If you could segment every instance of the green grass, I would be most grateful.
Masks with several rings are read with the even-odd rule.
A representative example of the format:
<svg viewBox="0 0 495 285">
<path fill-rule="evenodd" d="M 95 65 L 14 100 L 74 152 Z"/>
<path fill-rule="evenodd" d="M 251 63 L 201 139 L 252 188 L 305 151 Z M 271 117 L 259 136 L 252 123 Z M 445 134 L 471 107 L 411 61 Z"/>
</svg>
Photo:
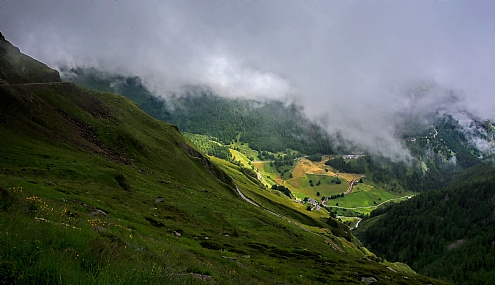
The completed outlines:
<svg viewBox="0 0 495 285">
<path fill-rule="evenodd" d="M 233 149 L 230 149 L 230 151 L 234 160 L 240 162 L 242 166 L 246 167 L 247 168 L 251 168 L 251 162 L 243 153 Z"/>
<path fill-rule="evenodd" d="M 373 190 L 375 191 L 358 191 L 348 194 L 341 198 L 335 199 L 339 204 L 339 206 L 350 208 L 364 207 L 375 206 L 380 203 L 397 197 L 385 191 L 378 189 Z"/>
<path fill-rule="evenodd" d="M 230 148 L 235 149 L 233 148 L 238 148 L 241 153 L 248 159 L 252 158 L 254 161 L 259 160 L 258 153 L 257 151 L 250 148 L 248 143 L 241 143 L 237 141 L 229 146 Z"/>
<path fill-rule="evenodd" d="M 299 199 L 303 199 L 305 197 L 309 197 L 317 199 L 324 196 L 327 197 L 338 194 L 343 193 L 347 190 L 349 186 L 347 182 L 341 178 L 341 184 L 337 184 L 334 182 L 338 179 L 332 176 L 324 175 L 307 174 L 305 177 L 297 178 L 288 181 L 287 183 L 290 189 L 294 189 L 295 194 Z M 311 179 L 313 183 L 313 187 L 309 182 Z M 316 185 L 319 180 L 321 184 L 318 186 Z M 316 192 L 320 192 L 320 196 L 318 197 Z M 293 185 L 301 185 L 298 187 Z"/>
<path fill-rule="evenodd" d="M 328 204 L 337 215 L 346 216 L 357 216 L 363 214 L 368 214 L 378 206 L 385 201 L 396 202 L 406 199 L 415 193 L 402 191 L 398 192 L 394 192 L 384 189 L 385 185 L 380 186 L 360 183 L 354 186 L 353 192 L 342 198 L 333 199 L 329 200 Z M 295 177 L 291 179 L 283 180 L 283 185 L 291 190 L 295 197 L 302 200 L 306 197 L 313 198 L 319 200 L 323 197 L 328 197 L 346 192 L 350 184 L 343 177 L 350 179 L 358 179 L 360 175 L 341 173 L 338 178 L 327 173 L 321 174 L 312 174 L 307 173 L 303 177 Z M 279 184 L 273 179 L 279 175 L 275 169 L 268 162 L 264 162 L 259 170 L 263 179 L 263 183 L 269 188 L 274 184 Z M 270 200 L 283 201 L 287 207 L 306 209 L 302 204 L 295 204 L 286 197 L 277 191 L 272 191 L 271 196 L 266 195 Z M 242 163 L 249 163 L 246 157 L 232 149 L 233 154 L 238 154 L 241 159 Z M 244 152 L 250 148 L 244 144 Z M 337 184 L 335 180 L 340 180 L 341 184 Z M 313 183 L 312 187 L 310 183 L 311 179 Z M 215 163 L 221 164 L 220 160 Z M 318 180 L 321 184 L 317 185 Z M 316 192 L 320 193 L 319 197 Z M 261 164 L 258 161 L 257 165 Z M 333 168 L 327 167 L 331 170 Z"/>
<path fill-rule="evenodd" d="M 354 216 L 357 214 L 355 213 L 368 215 L 368 214 L 379 206 L 394 202 L 399 202 L 407 199 L 411 196 L 398 196 L 392 193 L 380 189 L 372 191 L 366 191 L 354 192 L 344 196 L 344 197 L 331 200 L 330 199 L 327 206 L 332 207 L 332 211 L 337 211 L 337 215 L 348 216 Z"/>
<path fill-rule="evenodd" d="M 276 181 L 276 177 L 279 175 L 275 169 L 275 168 L 270 166 L 268 162 L 256 162 L 252 164 L 256 167 L 257 166 L 259 166 L 256 168 L 260 171 L 259 172 L 263 179 L 264 184 L 269 188 L 273 185 L 275 184 L 279 185 Z M 261 163 L 262 167 L 259 167 Z"/>
</svg>

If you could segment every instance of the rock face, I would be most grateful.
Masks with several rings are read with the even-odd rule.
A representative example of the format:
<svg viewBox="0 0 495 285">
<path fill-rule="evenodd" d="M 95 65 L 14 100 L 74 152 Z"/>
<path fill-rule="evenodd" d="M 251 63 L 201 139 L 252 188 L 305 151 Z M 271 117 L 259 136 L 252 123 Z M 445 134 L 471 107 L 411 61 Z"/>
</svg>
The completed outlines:
<svg viewBox="0 0 495 285">
<path fill-rule="evenodd" d="M 61 82 L 59 72 L 36 60 L 28 56 L 21 53 L 19 49 L 6 40 L 4 36 L 0 32 L 0 85 L 15 84 L 40 83 L 55 82 Z"/>
<path fill-rule="evenodd" d="M 361 280 L 363 282 L 366 284 L 371 284 L 377 282 L 377 279 L 373 277 L 362 277 Z"/>
</svg>

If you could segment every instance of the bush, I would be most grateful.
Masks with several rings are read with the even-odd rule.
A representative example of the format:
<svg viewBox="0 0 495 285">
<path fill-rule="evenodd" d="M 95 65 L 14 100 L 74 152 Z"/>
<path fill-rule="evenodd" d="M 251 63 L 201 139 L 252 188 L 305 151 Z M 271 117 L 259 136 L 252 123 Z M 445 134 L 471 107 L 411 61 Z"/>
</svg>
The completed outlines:
<svg viewBox="0 0 495 285">
<path fill-rule="evenodd" d="M 214 250 L 220 250 L 224 249 L 224 247 L 218 243 L 213 241 L 205 240 L 207 241 L 203 241 L 199 244 L 204 248 Z"/>
<path fill-rule="evenodd" d="M 130 187 L 127 181 L 127 180 L 123 174 L 117 174 L 115 177 L 115 179 L 119 185 L 123 190 L 129 191 L 130 189 Z"/>
</svg>

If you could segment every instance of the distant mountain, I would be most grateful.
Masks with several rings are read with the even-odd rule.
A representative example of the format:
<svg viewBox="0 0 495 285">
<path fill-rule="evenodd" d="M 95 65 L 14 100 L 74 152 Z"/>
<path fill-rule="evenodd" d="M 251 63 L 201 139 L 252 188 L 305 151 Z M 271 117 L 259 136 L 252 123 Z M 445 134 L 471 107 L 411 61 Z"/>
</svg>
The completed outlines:
<svg viewBox="0 0 495 285">
<path fill-rule="evenodd" d="M 439 167 L 458 164 L 459 168 L 464 169 L 474 165 L 481 160 L 489 158 L 495 151 L 494 126 L 493 121 L 480 119 L 466 109 L 461 92 L 448 89 L 432 82 L 417 82 L 399 92 L 403 105 L 397 113 L 394 121 L 397 135 L 405 140 L 408 148 L 413 156 L 424 162 L 431 161 Z"/>
<path fill-rule="evenodd" d="M 307 119 L 298 106 L 293 104 L 286 105 L 280 101 L 273 100 L 261 101 L 220 97 L 206 87 L 184 86 L 181 94 L 171 94 L 166 98 L 160 98 L 147 89 L 138 77 L 111 74 L 93 69 L 62 69 L 63 80 L 69 80 L 90 88 L 118 93 L 129 98 L 135 102 L 146 112 L 157 119 L 175 124 L 184 132 L 201 134 L 216 138 L 217 141 L 227 145 L 234 141 L 247 142 L 252 149 L 275 152 L 291 149 L 306 155 L 341 153 L 360 150 L 352 148 L 352 142 L 346 142 L 337 136 L 330 137 L 321 127 Z M 366 166 L 368 176 L 374 180 L 389 185 L 401 185 L 390 189 L 405 189 L 411 191 L 423 191 L 442 188 L 447 184 L 454 171 L 470 167 L 490 157 L 495 148 L 493 125 L 490 121 L 482 122 L 456 105 L 460 100 L 455 92 L 441 88 L 432 83 L 418 83 L 402 92 L 407 106 L 398 113 L 394 122 L 398 139 L 402 139 L 413 157 L 410 161 L 393 161 L 389 158 L 373 156 Z M 332 147 L 338 139 L 339 148 Z"/>
<path fill-rule="evenodd" d="M 368 247 L 379 255 L 391 261 L 398 261 L 410 264 L 412 268 L 423 274 L 458 284 L 492 284 L 495 279 L 495 216 L 494 212 L 495 198 L 495 168 L 491 165 L 481 164 L 459 174 L 454 178 L 452 185 L 440 191 L 435 191 L 424 193 L 399 204 L 395 204 L 372 212 L 369 219 L 362 222 L 358 228 L 357 235 Z"/>
<path fill-rule="evenodd" d="M 101 72 L 94 69 L 77 69 L 63 70 L 64 79 L 68 80 L 89 88 L 117 93 L 127 97 L 134 101 L 147 113 L 157 119 L 177 125 L 183 132 L 202 134 L 215 137 L 225 144 L 239 140 L 248 144 L 254 149 L 276 152 L 291 149 L 304 154 L 329 154 L 334 153 L 331 139 L 321 127 L 307 119 L 297 105 L 291 104 L 287 105 L 280 101 L 274 100 L 260 101 L 244 99 L 236 99 L 220 97 L 206 87 L 192 86 L 184 86 L 181 94 L 172 94 L 166 99 L 154 95 L 143 85 L 138 77 L 129 77 Z"/>
<path fill-rule="evenodd" d="M 252 181 L 233 164 L 219 160 L 218 164 L 203 155 L 181 134 L 176 126 L 161 122 L 146 114 L 132 101 L 116 94 L 88 89 L 69 82 L 36 82 L 33 75 L 46 68 L 25 55 L 21 66 L 4 69 L 5 74 L 15 74 L 17 69 L 30 76 L 19 83 L 0 86 L 0 242 L 0 284 L 11 284 L 281 284 L 359 284 L 374 282 L 385 284 L 446 284 L 433 279 L 417 275 L 404 264 L 381 263 L 352 236 L 350 229 L 338 220 L 304 210 L 302 205 L 288 204 Z M 56 74 L 48 70 L 45 74 Z"/>
</svg>

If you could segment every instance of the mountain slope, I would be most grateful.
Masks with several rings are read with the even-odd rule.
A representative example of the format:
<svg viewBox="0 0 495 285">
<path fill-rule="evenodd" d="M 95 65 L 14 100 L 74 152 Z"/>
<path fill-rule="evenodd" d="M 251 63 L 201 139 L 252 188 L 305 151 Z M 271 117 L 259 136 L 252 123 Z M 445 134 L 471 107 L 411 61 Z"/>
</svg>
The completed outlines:
<svg viewBox="0 0 495 285">
<path fill-rule="evenodd" d="M 149 91 L 139 78 L 107 73 L 93 69 L 74 68 L 62 70 L 63 78 L 91 88 L 118 93 L 134 101 L 146 112 L 155 118 L 178 125 L 182 131 L 215 137 L 215 141 L 232 146 L 232 142 L 237 141 L 248 144 L 251 149 L 275 152 L 283 152 L 288 148 L 304 154 L 329 154 L 337 152 L 360 151 L 352 147 L 352 142 L 338 142 L 339 147 L 335 149 L 335 139 L 341 140 L 338 135 L 332 138 L 321 128 L 307 119 L 297 105 L 284 105 L 281 101 L 273 100 L 261 101 L 220 97 L 206 87 L 184 86 L 180 94 L 170 94 L 164 99 Z M 494 131 L 493 124 L 488 121 L 481 121 L 458 106 L 458 99 L 453 91 L 444 89 L 432 83 L 425 82 L 414 86 L 403 92 L 404 100 L 410 103 L 409 109 L 399 110 L 393 121 L 396 136 L 402 140 L 412 156 L 412 160 L 406 163 L 385 158 L 373 157 L 376 162 L 368 176 L 377 183 L 396 184 L 408 191 L 423 191 L 442 188 L 455 171 L 471 167 L 492 154 L 495 148 Z M 425 108 L 425 101 L 438 100 L 438 104 L 430 104 Z"/>
<path fill-rule="evenodd" d="M 420 273 L 430 276 L 447 280 L 456 284 L 492 284 L 495 277 L 495 251 L 494 247 L 495 233 L 494 226 L 495 218 L 493 210 L 495 199 L 495 169 L 490 165 L 483 164 L 466 171 L 454 178 L 453 185 L 441 190 L 424 193 L 404 202 L 371 212 L 371 219 L 361 223 L 357 235 L 368 247 L 379 255 L 388 259 L 407 263 Z"/>
<path fill-rule="evenodd" d="M 226 98 L 218 96 L 206 87 L 190 86 L 184 86 L 180 94 L 173 94 L 165 100 L 153 94 L 143 85 L 138 77 L 128 77 L 121 75 L 110 74 L 92 69 L 77 68 L 62 72 L 65 79 L 90 88 L 117 93 L 127 97 L 134 101 L 146 112 L 157 119 L 177 125 L 182 131 L 190 133 L 198 133 L 215 137 L 225 144 L 239 140 L 249 144 L 251 148 L 275 152 L 284 151 L 289 148 L 306 154 L 323 153 L 329 154 L 334 152 L 331 146 L 330 138 L 320 127 L 306 118 L 296 105 L 292 104 L 287 106 L 280 101 L 275 100 L 259 101 L 255 100 Z"/>
<path fill-rule="evenodd" d="M 9 84 L 29 83 L 50 82 L 61 82 L 60 77 L 58 72 L 50 68 L 44 64 L 29 57 L 21 53 L 19 49 L 15 47 L 5 40 L 4 36 L 0 32 L 0 85 Z"/>
</svg>

